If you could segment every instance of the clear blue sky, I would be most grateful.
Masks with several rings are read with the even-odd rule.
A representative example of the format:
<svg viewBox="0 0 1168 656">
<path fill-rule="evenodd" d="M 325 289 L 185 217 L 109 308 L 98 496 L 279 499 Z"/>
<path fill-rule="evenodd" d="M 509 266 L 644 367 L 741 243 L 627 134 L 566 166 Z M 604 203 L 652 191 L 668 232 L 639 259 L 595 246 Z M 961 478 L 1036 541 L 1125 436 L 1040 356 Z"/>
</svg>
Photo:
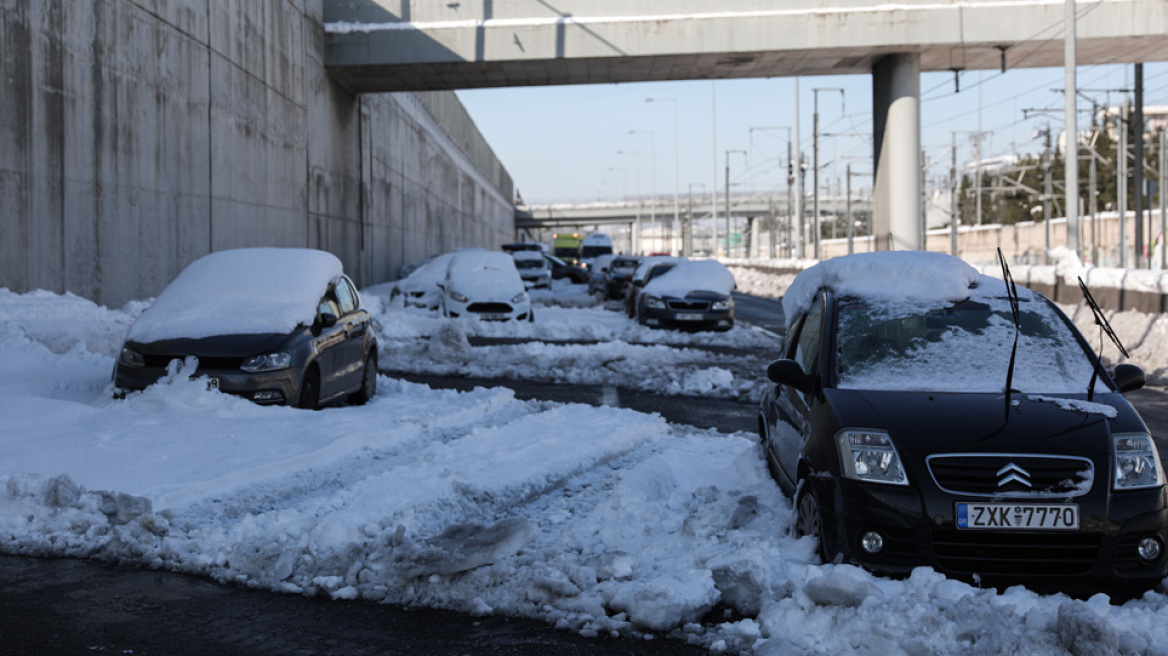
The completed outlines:
<svg viewBox="0 0 1168 656">
<path fill-rule="evenodd" d="M 674 106 L 678 116 L 678 180 L 683 204 L 692 184 L 695 195 L 708 194 L 716 176 L 719 194 L 723 193 L 726 150 L 747 151 L 730 155 L 731 179 L 735 192 L 786 193 L 787 131 L 774 126 L 793 126 L 795 78 L 719 80 L 712 94 L 710 81 L 644 83 L 458 91 L 459 96 L 511 175 L 527 204 L 615 201 L 638 192 L 647 197 L 653 185 L 651 162 L 655 155 L 655 184 L 658 197 L 672 197 L 674 186 Z M 922 145 L 931 164 L 930 180 L 947 176 L 954 130 L 957 134 L 959 166 L 973 158 L 971 132 L 988 131 L 982 142 L 982 157 L 1040 152 L 1043 144 L 1033 135 L 1048 123 L 1057 135 L 1063 123 L 1063 97 L 1064 71 L 1060 68 L 963 72 L 958 93 L 952 72 L 922 74 Z M 801 147 L 810 164 L 812 145 L 813 89 L 817 89 L 821 135 L 820 152 L 821 184 L 842 185 L 847 163 L 858 173 L 871 173 L 871 78 L 867 75 L 799 78 Z M 1080 66 L 1077 72 L 1079 89 L 1120 89 L 1134 85 L 1134 66 Z M 1168 105 L 1168 63 L 1145 63 L 1145 105 Z M 1124 94 L 1093 91 L 1086 93 L 1102 104 L 1119 105 Z M 1079 129 L 1089 127 L 1090 101 L 1080 98 Z M 713 96 L 716 100 L 716 166 L 712 161 Z M 853 189 L 871 188 L 870 177 L 853 177 Z M 1023 110 L 1050 108 L 1055 112 L 1026 117 Z"/>
</svg>

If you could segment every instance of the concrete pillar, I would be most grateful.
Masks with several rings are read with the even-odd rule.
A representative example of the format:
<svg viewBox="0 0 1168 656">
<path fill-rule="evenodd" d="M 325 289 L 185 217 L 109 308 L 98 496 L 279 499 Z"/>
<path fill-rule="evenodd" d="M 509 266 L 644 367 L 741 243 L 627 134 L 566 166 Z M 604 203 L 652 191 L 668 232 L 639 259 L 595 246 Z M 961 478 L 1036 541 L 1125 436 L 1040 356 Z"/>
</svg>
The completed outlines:
<svg viewBox="0 0 1168 656">
<path fill-rule="evenodd" d="M 921 216 L 920 147 L 920 57 L 915 52 L 885 56 L 873 67 L 874 175 L 873 231 L 877 250 L 925 250 L 924 233 L 917 218 Z"/>
</svg>

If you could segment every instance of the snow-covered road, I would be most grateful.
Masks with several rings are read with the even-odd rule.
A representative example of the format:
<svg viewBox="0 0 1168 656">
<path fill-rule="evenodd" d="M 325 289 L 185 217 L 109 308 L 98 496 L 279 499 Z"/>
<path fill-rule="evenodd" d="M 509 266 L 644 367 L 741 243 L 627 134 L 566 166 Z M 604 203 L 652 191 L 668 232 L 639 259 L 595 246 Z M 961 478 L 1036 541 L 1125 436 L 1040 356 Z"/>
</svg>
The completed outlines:
<svg viewBox="0 0 1168 656">
<path fill-rule="evenodd" d="M 0 292 L 0 542 L 0 552 L 90 557 L 178 570 L 280 592 L 392 602 L 533 617 L 586 635 L 668 633 L 718 651 L 772 654 L 1162 653 L 1168 641 L 1168 598 L 1157 592 L 1119 606 L 1101 595 L 1084 602 L 1017 589 L 1001 593 L 973 588 L 922 568 L 905 581 L 879 579 L 848 565 L 817 565 L 812 542 L 791 538 L 793 511 L 766 473 L 754 434 L 727 434 L 667 423 L 660 417 L 617 408 L 518 400 L 504 388 L 457 393 L 381 377 L 379 394 L 370 405 L 310 411 L 258 406 L 208 390 L 199 381 L 171 380 L 121 401 L 110 400 L 107 385 L 121 336 L 143 304 L 108 310 L 73 296 Z M 642 331 L 620 316 L 594 308 L 553 307 L 549 300 L 532 326 L 463 325 L 456 329 L 429 313 L 376 307 L 386 346 L 423 358 L 449 347 L 470 371 L 525 377 L 544 358 L 570 361 L 556 379 L 580 376 L 619 348 L 626 376 L 650 381 L 645 388 L 666 391 L 675 382 L 656 361 L 679 351 L 692 372 L 723 369 L 731 375 L 727 390 L 748 382 L 716 353 L 691 346 L 773 347 L 773 339 L 744 330 L 719 336 Z M 467 334 L 598 341 L 564 357 L 549 349 L 509 356 L 501 349 L 463 348 Z M 665 339 L 683 348 L 650 345 Z"/>
</svg>

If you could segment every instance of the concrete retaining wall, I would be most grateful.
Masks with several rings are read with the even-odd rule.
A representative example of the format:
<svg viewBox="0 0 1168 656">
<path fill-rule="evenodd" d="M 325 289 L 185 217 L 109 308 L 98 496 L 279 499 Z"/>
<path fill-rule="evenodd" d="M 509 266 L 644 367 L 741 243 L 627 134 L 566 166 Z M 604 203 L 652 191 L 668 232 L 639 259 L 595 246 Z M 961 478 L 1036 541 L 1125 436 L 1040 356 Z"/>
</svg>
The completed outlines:
<svg viewBox="0 0 1168 656">
<path fill-rule="evenodd" d="M 0 0 L 0 286 L 19 292 L 40 288 L 58 292 L 70 291 L 110 306 L 157 294 L 188 262 L 211 251 L 244 246 L 318 247 L 338 255 L 360 286 L 395 278 L 401 266 L 462 245 L 498 246 L 513 236 L 512 181 L 452 93 L 354 95 L 327 76 L 323 64 L 323 0 Z"/>
</svg>

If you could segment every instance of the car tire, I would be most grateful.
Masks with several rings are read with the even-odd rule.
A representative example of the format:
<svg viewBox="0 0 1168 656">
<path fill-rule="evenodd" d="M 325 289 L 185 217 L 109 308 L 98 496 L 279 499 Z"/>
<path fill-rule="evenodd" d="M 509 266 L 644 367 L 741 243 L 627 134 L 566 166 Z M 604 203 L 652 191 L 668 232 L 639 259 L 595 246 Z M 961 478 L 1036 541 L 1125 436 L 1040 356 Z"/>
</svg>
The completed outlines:
<svg viewBox="0 0 1168 656">
<path fill-rule="evenodd" d="M 349 396 L 349 402 L 355 405 L 363 405 L 369 401 L 376 395 L 377 385 L 377 356 L 376 351 L 371 351 L 366 358 L 361 387 Z"/>
<path fill-rule="evenodd" d="M 826 541 L 822 513 L 818 497 L 811 488 L 808 482 L 804 481 L 800 487 L 796 500 L 796 506 L 797 516 L 795 530 L 795 537 L 811 536 L 815 537 L 818 543 L 817 551 L 823 564 L 834 562 L 836 554 L 836 549 Z"/>
<path fill-rule="evenodd" d="M 320 406 L 319 373 L 315 366 L 311 366 L 306 372 L 303 380 L 301 384 L 300 393 L 297 405 L 300 409 L 319 410 Z"/>
</svg>

